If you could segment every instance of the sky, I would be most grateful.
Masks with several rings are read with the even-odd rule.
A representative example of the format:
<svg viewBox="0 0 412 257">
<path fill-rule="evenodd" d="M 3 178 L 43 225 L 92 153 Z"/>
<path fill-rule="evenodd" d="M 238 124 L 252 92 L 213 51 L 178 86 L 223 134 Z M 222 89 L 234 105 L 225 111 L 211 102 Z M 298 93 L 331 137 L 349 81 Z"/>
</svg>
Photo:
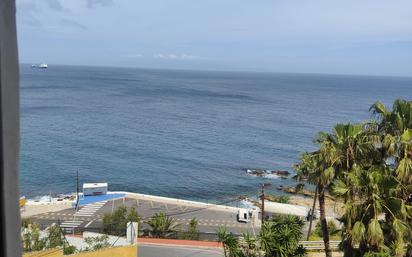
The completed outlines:
<svg viewBox="0 0 412 257">
<path fill-rule="evenodd" d="M 17 24 L 20 62 L 77 65 L 115 66 L 170 69 L 215 70 L 273 72 L 353 74 L 399 76 L 412 76 L 412 0 L 406 0 L 152 0 L 148 1 L 134 0 L 17 0 Z"/>
</svg>

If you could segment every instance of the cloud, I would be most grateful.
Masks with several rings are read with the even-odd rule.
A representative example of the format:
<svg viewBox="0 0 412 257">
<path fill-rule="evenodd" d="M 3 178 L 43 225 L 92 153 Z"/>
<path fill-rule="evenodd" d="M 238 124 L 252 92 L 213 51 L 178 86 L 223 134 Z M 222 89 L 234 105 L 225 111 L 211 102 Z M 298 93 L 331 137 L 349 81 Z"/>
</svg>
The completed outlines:
<svg viewBox="0 0 412 257">
<path fill-rule="evenodd" d="M 40 10 L 36 3 L 37 2 L 29 1 L 17 1 L 16 4 L 18 25 L 20 24 L 27 25 L 31 27 L 42 27 L 41 21 L 37 18 L 36 14 L 40 12 Z"/>
<path fill-rule="evenodd" d="M 160 54 L 156 54 L 152 57 L 159 59 L 179 60 L 188 60 L 199 59 L 199 56 L 184 54 L 175 54 L 171 53 L 167 54 L 159 53 Z"/>
<path fill-rule="evenodd" d="M 45 0 L 45 2 L 49 8 L 55 11 L 65 11 L 65 9 L 61 4 L 59 1 L 60 0 Z"/>
<path fill-rule="evenodd" d="M 59 21 L 59 24 L 63 26 L 68 27 L 84 30 L 88 30 L 88 27 L 78 22 L 73 20 L 65 19 L 64 18 Z"/>
<path fill-rule="evenodd" d="M 87 3 L 87 7 L 89 8 L 93 8 L 99 6 L 106 6 L 114 4 L 113 0 L 88 0 L 86 1 Z"/>
</svg>

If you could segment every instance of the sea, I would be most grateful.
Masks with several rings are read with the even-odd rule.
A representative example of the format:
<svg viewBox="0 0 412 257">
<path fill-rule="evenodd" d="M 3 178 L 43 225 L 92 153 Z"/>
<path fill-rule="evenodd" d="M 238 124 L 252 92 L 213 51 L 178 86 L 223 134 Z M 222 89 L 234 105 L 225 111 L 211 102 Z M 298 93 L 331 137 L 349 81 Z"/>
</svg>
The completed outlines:
<svg viewBox="0 0 412 257">
<path fill-rule="evenodd" d="M 30 198 L 38 196 L 70 193 L 76 191 L 76 175 L 78 171 L 80 184 L 87 182 L 108 182 L 110 191 L 128 191 L 209 202 L 221 202 L 243 195 L 253 197 L 257 195 L 260 183 L 270 183 L 269 191 L 276 192 L 279 186 L 292 186 L 297 183 L 292 178 L 284 179 L 275 176 L 255 177 L 246 174 L 245 169 L 256 168 L 294 171 L 293 167 L 302 152 L 316 149 L 313 140 L 319 131 L 329 132 L 336 123 L 365 121 L 374 118 L 369 108 L 376 101 L 380 101 L 390 107 L 396 98 L 412 99 L 412 78 L 315 74 L 228 72 L 70 66 L 50 65 L 48 69 L 33 69 L 28 65 L 20 65 L 21 142 L 20 149 L 20 194 Z"/>
</svg>

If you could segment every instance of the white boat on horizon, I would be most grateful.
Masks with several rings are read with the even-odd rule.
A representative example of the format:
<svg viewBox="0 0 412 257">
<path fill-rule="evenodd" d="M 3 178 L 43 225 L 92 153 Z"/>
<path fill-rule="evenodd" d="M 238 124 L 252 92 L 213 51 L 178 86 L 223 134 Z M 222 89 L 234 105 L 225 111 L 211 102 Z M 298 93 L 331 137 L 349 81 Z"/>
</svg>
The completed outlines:
<svg viewBox="0 0 412 257">
<path fill-rule="evenodd" d="M 31 66 L 32 68 L 47 69 L 48 67 L 48 65 L 44 63 L 40 63 L 42 64 L 34 64 Z"/>
</svg>

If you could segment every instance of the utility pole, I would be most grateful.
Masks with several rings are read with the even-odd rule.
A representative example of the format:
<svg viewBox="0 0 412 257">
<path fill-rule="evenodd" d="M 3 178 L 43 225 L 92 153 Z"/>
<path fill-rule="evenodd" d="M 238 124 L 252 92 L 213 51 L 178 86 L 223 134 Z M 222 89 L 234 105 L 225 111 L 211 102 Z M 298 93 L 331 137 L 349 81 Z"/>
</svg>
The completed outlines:
<svg viewBox="0 0 412 257">
<path fill-rule="evenodd" d="M 261 227 L 261 229 L 265 220 L 265 187 L 270 185 L 272 184 L 266 183 L 262 183 L 261 186 L 261 192 L 260 196 L 261 200 L 261 214 L 262 218 Z"/>
<path fill-rule="evenodd" d="M 76 174 L 76 209 L 78 208 L 79 200 L 79 172 L 77 169 Z"/>
</svg>

